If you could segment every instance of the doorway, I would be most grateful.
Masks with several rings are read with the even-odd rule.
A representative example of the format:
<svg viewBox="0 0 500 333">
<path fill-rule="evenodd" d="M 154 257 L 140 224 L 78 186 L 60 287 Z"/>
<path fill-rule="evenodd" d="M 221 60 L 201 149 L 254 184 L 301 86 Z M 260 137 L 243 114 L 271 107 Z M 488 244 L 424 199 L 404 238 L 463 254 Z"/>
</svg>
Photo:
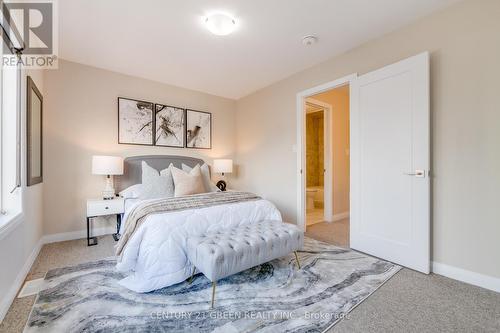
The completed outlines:
<svg viewBox="0 0 500 333">
<path fill-rule="evenodd" d="M 306 201 L 306 232 L 309 237 L 328 242 L 338 246 L 349 247 L 349 125 L 349 84 L 344 84 L 306 98 L 305 109 L 306 124 L 305 129 L 305 173 L 306 183 L 304 196 Z"/>
<path fill-rule="evenodd" d="M 350 139 L 348 152 L 350 165 L 349 216 L 349 247 L 424 273 L 430 273 L 430 124 L 429 82 L 430 78 L 429 53 L 425 52 L 361 75 L 355 74 L 305 90 L 297 94 L 297 208 L 297 225 L 308 233 L 306 222 L 306 199 L 305 112 L 307 98 L 349 84 Z"/>
</svg>

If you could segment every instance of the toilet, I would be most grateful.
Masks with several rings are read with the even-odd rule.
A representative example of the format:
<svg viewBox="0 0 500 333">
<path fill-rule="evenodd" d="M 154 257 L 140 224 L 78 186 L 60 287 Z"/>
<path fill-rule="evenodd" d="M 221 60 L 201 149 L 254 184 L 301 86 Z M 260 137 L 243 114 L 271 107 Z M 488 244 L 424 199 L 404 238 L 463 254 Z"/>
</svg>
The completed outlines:
<svg viewBox="0 0 500 333">
<path fill-rule="evenodd" d="M 306 208 L 307 210 L 311 210 L 315 208 L 314 202 L 317 194 L 318 190 L 314 188 L 307 188 L 306 191 Z"/>
<path fill-rule="evenodd" d="M 323 209 L 324 207 L 324 187 L 322 186 L 311 186 L 306 188 L 306 209 L 308 210 L 319 209 Z"/>
</svg>

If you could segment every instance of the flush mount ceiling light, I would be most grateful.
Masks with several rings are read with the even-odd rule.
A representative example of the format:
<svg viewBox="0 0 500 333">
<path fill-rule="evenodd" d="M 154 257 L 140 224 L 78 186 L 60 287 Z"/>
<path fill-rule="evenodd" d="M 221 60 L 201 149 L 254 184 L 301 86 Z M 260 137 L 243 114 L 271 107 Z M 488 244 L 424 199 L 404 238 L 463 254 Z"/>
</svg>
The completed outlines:
<svg viewBox="0 0 500 333">
<path fill-rule="evenodd" d="M 236 23 L 235 19 L 228 14 L 219 12 L 204 16 L 204 22 L 207 29 L 214 34 L 220 36 L 225 36 L 230 34 L 234 31 L 236 27 Z"/>
</svg>

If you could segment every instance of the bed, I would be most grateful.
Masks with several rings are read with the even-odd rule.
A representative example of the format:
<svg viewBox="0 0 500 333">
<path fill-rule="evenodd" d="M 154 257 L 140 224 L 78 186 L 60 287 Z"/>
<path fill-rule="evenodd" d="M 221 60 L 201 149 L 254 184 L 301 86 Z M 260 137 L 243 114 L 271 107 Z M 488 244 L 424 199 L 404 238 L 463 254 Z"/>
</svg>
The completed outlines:
<svg viewBox="0 0 500 333">
<path fill-rule="evenodd" d="M 233 228 L 265 220 L 281 220 L 281 214 L 271 202 L 260 198 L 237 192 L 231 193 L 218 193 L 197 195 L 171 199 L 158 200 L 125 199 L 125 212 L 119 234 L 126 234 L 131 225 L 129 215 L 135 214 L 140 207 L 147 206 L 152 206 L 156 203 L 169 202 L 165 209 L 158 209 L 153 213 L 146 215 L 141 223 L 125 241 L 121 239 L 118 246 L 122 248 L 119 252 L 116 266 L 119 271 L 126 273 L 126 277 L 119 282 L 122 286 L 137 292 L 147 292 L 182 282 L 190 276 L 193 267 L 187 258 L 186 249 L 188 237 Z M 124 174 L 116 179 L 114 187 L 121 191 L 133 185 L 141 183 L 141 164 L 144 160 L 152 167 L 159 171 L 165 169 L 171 164 L 179 168 L 184 164 L 190 167 L 204 164 L 203 160 L 195 158 L 180 156 L 138 156 L 126 158 L 124 162 Z M 197 206 L 189 205 L 184 209 L 173 209 L 168 208 L 178 202 L 200 201 L 205 198 L 210 198 L 210 203 Z M 238 198 L 238 194 L 248 199 L 224 201 L 224 196 Z"/>
</svg>

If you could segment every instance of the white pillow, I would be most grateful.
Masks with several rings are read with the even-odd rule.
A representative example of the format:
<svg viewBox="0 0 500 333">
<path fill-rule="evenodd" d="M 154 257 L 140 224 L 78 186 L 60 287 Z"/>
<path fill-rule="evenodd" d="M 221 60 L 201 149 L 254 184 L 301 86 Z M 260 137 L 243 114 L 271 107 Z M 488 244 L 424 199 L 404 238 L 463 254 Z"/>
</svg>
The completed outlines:
<svg viewBox="0 0 500 333">
<path fill-rule="evenodd" d="M 177 197 L 195 194 L 204 193 L 206 192 L 205 187 L 203 183 L 203 179 L 199 165 L 197 165 L 188 173 L 184 171 L 173 166 L 170 167 L 175 186 L 175 197 Z"/>
<path fill-rule="evenodd" d="M 136 199 L 141 197 L 143 190 L 143 185 L 141 184 L 136 184 L 127 188 L 119 193 L 120 196 L 126 199 Z"/>
<path fill-rule="evenodd" d="M 167 168 L 159 172 L 155 169 L 151 167 L 144 161 L 142 161 L 142 191 L 140 199 L 145 199 L 168 198 L 174 196 L 174 184 L 171 172 L 172 164 Z"/>
<path fill-rule="evenodd" d="M 217 192 L 221 190 L 211 181 L 209 167 L 205 162 L 200 168 L 206 192 Z M 182 170 L 186 172 L 191 172 L 192 168 L 184 164 L 182 164 Z M 196 165 L 199 166 L 199 164 Z"/>
</svg>

